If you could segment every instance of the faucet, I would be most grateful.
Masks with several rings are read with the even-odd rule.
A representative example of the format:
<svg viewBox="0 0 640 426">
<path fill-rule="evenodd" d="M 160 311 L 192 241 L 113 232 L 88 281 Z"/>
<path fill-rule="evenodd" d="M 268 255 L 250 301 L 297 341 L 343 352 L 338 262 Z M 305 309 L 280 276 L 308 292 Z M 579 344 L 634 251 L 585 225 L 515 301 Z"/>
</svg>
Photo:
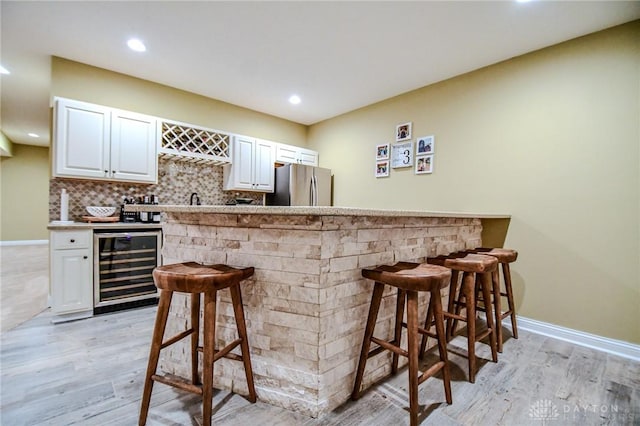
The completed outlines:
<svg viewBox="0 0 640 426">
<path fill-rule="evenodd" d="M 193 205 L 194 203 L 194 196 L 195 198 L 196 205 L 201 205 L 200 199 L 199 198 L 196 192 L 194 192 L 191 194 L 190 201 L 190 205 Z"/>
</svg>

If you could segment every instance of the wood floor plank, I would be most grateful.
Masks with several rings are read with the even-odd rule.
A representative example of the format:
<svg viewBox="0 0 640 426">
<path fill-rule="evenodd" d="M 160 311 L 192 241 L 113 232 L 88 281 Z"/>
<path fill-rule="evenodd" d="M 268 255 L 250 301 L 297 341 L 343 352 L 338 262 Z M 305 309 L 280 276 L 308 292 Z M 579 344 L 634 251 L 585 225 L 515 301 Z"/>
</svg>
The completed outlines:
<svg viewBox="0 0 640 426">
<path fill-rule="evenodd" d="M 484 344 L 478 343 L 479 367 L 475 385 L 468 382 L 465 337 L 457 337 L 450 352 L 453 404 L 445 404 L 442 380 L 438 375 L 419 386 L 420 419 L 423 425 L 451 426 L 468 425 L 538 425 L 555 420 L 557 425 L 640 425 L 640 363 L 522 331 L 519 339 L 507 338 L 498 363 L 489 362 L 490 353 Z M 156 307 L 149 307 L 56 325 L 50 323 L 51 313 L 46 311 L 1 335 L 0 347 L 0 425 L 72 425 L 121 426 L 137 424 L 143 380 Z M 318 420 L 261 402 L 250 404 L 244 397 L 224 391 L 215 391 L 213 423 L 225 426 L 248 425 L 283 426 L 408 425 L 407 373 L 404 367 L 397 374 L 374 385 L 356 402 L 349 401 Z M 198 425 L 202 423 L 200 397 L 156 383 L 151 401 L 148 425 Z M 534 408 L 549 403 L 558 417 L 542 418 Z M 616 412 L 602 412 L 602 407 L 615 407 Z M 424 367 L 433 361 L 428 357 L 419 364 Z"/>
</svg>

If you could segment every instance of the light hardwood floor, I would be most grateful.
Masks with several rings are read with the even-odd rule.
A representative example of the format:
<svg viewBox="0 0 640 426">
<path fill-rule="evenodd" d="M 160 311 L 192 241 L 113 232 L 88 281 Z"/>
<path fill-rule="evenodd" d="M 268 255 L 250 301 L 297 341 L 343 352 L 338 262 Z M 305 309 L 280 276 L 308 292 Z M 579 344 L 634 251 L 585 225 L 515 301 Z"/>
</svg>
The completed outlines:
<svg viewBox="0 0 640 426">
<path fill-rule="evenodd" d="M 49 284 L 49 256 L 49 248 L 48 244 L 34 245 L 0 246 L 0 330 L 3 332 L 12 328 L 31 318 L 46 309 Z"/>
<path fill-rule="evenodd" d="M 0 425 L 136 425 L 153 322 L 156 307 L 98 316 L 86 320 L 54 325 L 50 323 L 51 314 L 47 311 L 2 334 L 0 356 L 1 383 Z M 442 381 L 438 378 L 431 379 L 420 385 L 421 420 L 427 425 L 640 425 L 640 364 L 593 350 L 522 331 L 519 340 L 508 338 L 497 364 L 490 362 L 486 345 L 478 344 L 479 356 L 483 357 L 475 385 L 466 381 L 466 360 L 453 352 L 465 352 L 451 347 L 453 405 L 444 403 Z M 215 392 L 213 422 L 219 425 L 279 425 L 284 426 L 403 425 L 408 423 L 407 377 L 404 368 L 394 377 L 381 382 L 366 392 L 360 400 L 347 403 L 320 419 L 314 419 L 260 402 L 253 405 L 241 396 L 222 391 Z M 156 383 L 149 416 L 148 425 L 201 425 L 201 401 L 199 397 Z M 464 346 L 464 341 L 459 337 L 451 343 Z"/>
</svg>

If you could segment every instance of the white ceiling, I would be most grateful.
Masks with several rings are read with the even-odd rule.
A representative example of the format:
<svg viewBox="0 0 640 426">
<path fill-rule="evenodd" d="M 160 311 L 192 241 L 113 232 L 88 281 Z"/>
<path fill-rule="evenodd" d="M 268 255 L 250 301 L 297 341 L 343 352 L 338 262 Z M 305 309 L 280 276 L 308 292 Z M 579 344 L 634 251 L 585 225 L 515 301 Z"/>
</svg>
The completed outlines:
<svg viewBox="0 0 640 426">
<path fill-rule="evenodd" d="M 2 0 L 0 4 L 1 22 L 1 64 L 12 72 L 1 79 L 1 130 L 15 143 L 48 145 L 49 117 L 50 56 L 57 56 L 175 87 L 304 124 L 312 124 L 402 93 L 553 44 L 640 18 L 640 1 L 533 1 L 525 4 L 512 1 L 474 1 L 354 2 L 138 1 L 27 2 Z M 127 50 L 126 40 L 134 35 L 147 44 L 147 52 L 141 54 Z M 302 103 L 295 107 L 286 100 L 294 92 L 302 98 Z M 28 138 L 28 131 L 40 134 L 40 139 Z"/>
</svg>

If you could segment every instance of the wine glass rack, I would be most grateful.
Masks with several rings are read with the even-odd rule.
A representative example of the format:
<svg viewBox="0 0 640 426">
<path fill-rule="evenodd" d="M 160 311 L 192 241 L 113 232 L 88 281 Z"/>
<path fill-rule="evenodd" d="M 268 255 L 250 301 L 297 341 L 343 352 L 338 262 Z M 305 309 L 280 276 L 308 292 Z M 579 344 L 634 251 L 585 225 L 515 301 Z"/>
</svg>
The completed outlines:
<svg viewBox="0 0 640 426">
<path fill-rule="evenodd" d="M 159 148 L 159 156 L 161 157 L 179 161 L 184 161 L 196 163 L 208 163 L 216 165 L 226 164 L 231 162 L 230 153 L 231 134 L 226 133 L 212 129 L 208 129 L 188 124 L 164 120 L 161 123 L 161 144 Z"/>
</svg>

